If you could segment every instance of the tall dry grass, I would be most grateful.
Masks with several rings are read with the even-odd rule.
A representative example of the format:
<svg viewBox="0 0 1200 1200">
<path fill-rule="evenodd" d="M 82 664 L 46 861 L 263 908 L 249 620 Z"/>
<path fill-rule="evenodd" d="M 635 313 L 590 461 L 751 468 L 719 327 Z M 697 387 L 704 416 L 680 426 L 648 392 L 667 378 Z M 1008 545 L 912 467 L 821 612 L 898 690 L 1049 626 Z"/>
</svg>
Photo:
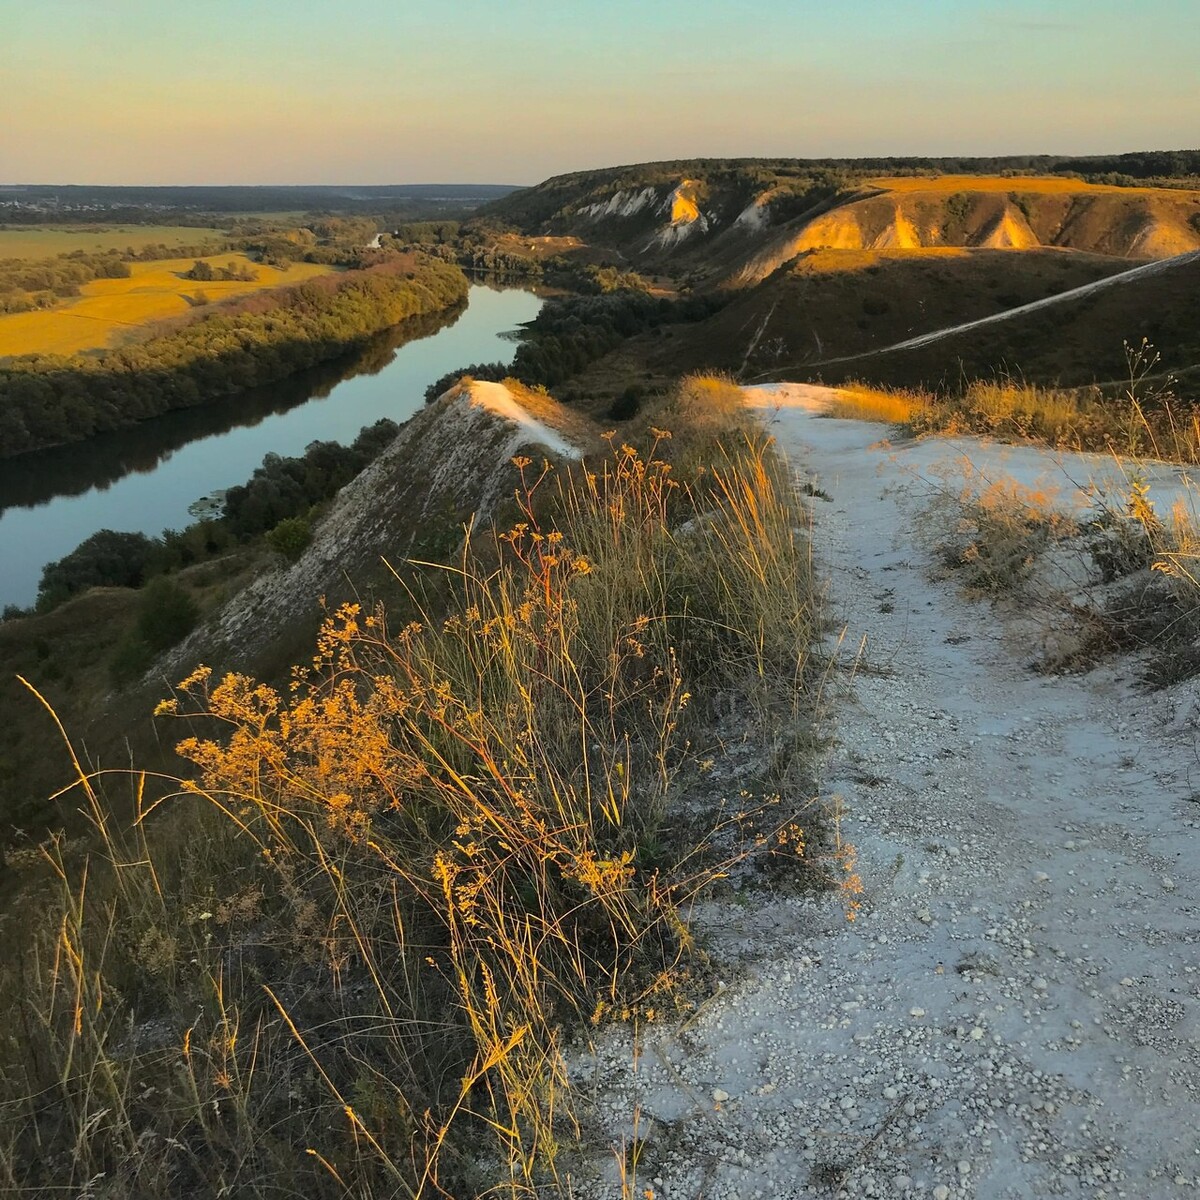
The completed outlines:
<svg viewBox="0 0 1200 1200">
<path fill-rule="evenodd" d="M 854 889 L 851 848 L 821 859 L 819 814 L 795 788 L 793 748 L 803 740 L 806 662 L 815 619 L 802 514 L 766 438 L 730 426 L 731 409 L 709 429 L 713 443 L 649 429 L 643 449 L 618 444 L 604 461 L 562 478 L 518 459 L 517 521 L 469 539 L 458 563 L 436 569 L 454 596 L 444 611 L 422 609 L 420 585 L 410 584 L 416 618 L 393 629 L 385 612 L 342 606 L 325 622 L 314 657 L 283 690 L 199 668 L 159 711 L 190 726 L 178 750 L 193 769 L 166 801 L 148 804 L 137 776 L 133 828 L 116 828 L 102 794 L 115 778 L 78 767 L 78 790 L 95 824 L 97 852 L 81 865 L 53 846 L 55 916 L 5 979 L 0 1181 L 13 1192 L 124 1197 L 191 1195 L 524 1196 L 565 1186 L 578 1124 L 564 1059 L 564 1031 L 615 1017 L 652 1020 L 684 1003 L 694 958 L 688 906 L 735 862 L 780 852 Z M 750 799 L 713 796 L 701 750 L 720 715 L 740 702 L 756 742 L 774 752 L 774 794 L 756 820 Z M 733 404 L 726 383 L 689 380 L 676 405 Z"/>
<path fill-rule="evenodd" d="M 926 418 L 934 399 L 925 393 L 909 389 L 887 388 L 855 382 L 837 388 L 828 415 L 840 418 L 883 422 L 893 424 L 910 424 Z"/>
<path fill-rule="evenodd" d="M 1006 440 L 1031 440 L 1073 450 L 1110 452 L 1124 458 L 1149 458 L 1193 464 L 1200 463 L 1200 409 L 1178 396 L 1173 378 L 1159 378 L 1160 355 L 1145 339 L 1138 346 L 1126 344 L 1127 378 L 1114 392 L 1097 388 L 1063 389 L 1030 383 L 1016 376 L 1002 375 L 990 380 L 971 380 L 960 392 L 926 396 L 906 420 L 914 432 L 980 433 Z"/>
</svg>

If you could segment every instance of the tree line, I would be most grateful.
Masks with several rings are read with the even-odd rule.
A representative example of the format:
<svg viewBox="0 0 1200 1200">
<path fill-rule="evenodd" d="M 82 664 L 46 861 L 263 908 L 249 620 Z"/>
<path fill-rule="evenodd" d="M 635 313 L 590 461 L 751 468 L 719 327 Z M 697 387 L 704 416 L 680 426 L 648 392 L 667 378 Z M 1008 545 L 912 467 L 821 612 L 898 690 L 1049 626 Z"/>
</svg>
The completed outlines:
<svg viewBox="0 0 1200 1200">
<path fill-rule="evenodd" d="M 566 297 L 548 302 L 530 324 L 516 351 L 510 374 L 527 385 L 552 387 L 562 384 L 630 337 L 668 324 L 704 320 L 725 303 L 718 296 L 697 296 L 675 299 L 653 296 L 644 291 L 627 289 L 599 295 Z"/>
<path fill-rule="evenodd" d="M 1054 171 L 1076 173 L 1086 177 L 1121 176 L 1142 183 L 1152 180 L 1165 180 L 1194 179 L 1200 177 L 1200 150 L 1179 150 L 1175 151 L 1139 151 L 1107 156 L 1066 159 L 1055 166 Z"/>
<path fill-rule="evenodd" d="M 298 522 L 305 531 L 313 508 L 331 498 L 376 458 L 397 435 L 399 424 L 385 418 L 363 428 L 349 447 L 333 441 L 313 441 L 301 456 L 267 455 L 248 481 L 225 492 L 219 517 L 199 520 L 181 530 L 166 529 L 160 537 L 103 529 L 90 536 L 70 553 L 43 567 L 35 609 L 42 613 L 95 586 L 140 588 L 148 581 L 205 560 L 274 531 L 287 521 Z M 16 608 L 5 610 L 6 618 L 22 615 Z"/>
<path fill-rule="evenodd" d="M 198 309 L 192 322 L 149 341 L 90 356 L 28 355 L 0 361 L 0 456 L 8 456 L 87 437 L 250 388 L 269 384 L 355 347 L 371 335 L 416 315 L 443 310 L 466 300 L 467 280 L 457 266 L 395 255 L 379 267 L 313 279 L 296 286 L 265 292 L 210 309 Z"/>
<path fill-rule="evenodd" d="M 258 280 L 258 273 L 250 266 L 232 260 L 223 267 L 213 265 L 202 259 L 197 259 L 189 270 L 185 274 L 186 279 L 205 282 L 217 281 L 236 282 L 252 282 Z"/>
<path fill-rule="evenodd" d="M 726 301 L 712 294 L 675 299 L 653 296 L 641 289 L 624 289 L 603 294 L 560 297 L 547 302 L 534 320 L 526 325 L 511 365 L 499 362 L 473 364 L 448 373 L 431 383 L 425 391 L 425 402 L 431 403 L 465 375 L 478 380 L 499 381 L 512 377 L 530 386 L 554 387 L 563 384 L 627 338 L 669 324 L 699 321 L 713 314 Z"/>
</svg>

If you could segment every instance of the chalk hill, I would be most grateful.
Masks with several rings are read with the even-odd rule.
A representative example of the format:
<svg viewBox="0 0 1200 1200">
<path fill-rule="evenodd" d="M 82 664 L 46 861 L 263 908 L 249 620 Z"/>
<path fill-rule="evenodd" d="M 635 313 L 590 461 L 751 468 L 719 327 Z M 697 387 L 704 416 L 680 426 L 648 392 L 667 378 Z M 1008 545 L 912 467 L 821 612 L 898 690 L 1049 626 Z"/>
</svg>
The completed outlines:
<svg viewBox="0 0 1200 1200">
<path fill-rule="evenodd" d="M 970 175 L 855 177 L 829 170 L 753 170 L 743 165 L 715 162 L 682 176 L 665 164 L 557 177 L 496 202 L 486 210 L 490 216 L 512 222 L 524 232 L 576 236 L 641 268 L 689 271 L 706 283 L 748 287 L 801 254 L 816 249 L 916 251 L 949 247 L 1020 250 L 1049 247 L 1134 259 L 1164 258 L 1200 248 L 1200 192 L 1178 189 L 1100 185 L 1060 176 Z"/>
</svg>

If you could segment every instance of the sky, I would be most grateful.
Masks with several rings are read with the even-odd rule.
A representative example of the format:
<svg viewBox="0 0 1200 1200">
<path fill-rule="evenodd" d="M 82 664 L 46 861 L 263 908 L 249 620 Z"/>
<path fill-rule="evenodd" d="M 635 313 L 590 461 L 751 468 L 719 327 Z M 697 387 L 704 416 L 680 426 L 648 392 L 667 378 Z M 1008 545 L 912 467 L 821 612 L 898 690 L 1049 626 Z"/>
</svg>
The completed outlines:
<svg viewBox="0 0 1200 1200">
<path fill-rule="evenodd" d="M 697 156 L 834 156 L 1040 153 L 1073 154 L 1197 147 L 1200 136 L 1200 0 L 628 0 L 0 0 L 0 183 L 189 184 L 487 182 L 525 184 L 562 172 L 623 163 Z"/>
</svg>

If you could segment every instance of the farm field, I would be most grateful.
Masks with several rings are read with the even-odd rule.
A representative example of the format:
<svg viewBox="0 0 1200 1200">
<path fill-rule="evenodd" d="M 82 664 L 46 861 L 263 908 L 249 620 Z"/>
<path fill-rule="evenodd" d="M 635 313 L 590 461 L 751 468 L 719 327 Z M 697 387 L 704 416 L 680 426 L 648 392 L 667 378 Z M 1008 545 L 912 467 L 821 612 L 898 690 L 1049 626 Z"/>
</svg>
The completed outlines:
<svg viewBox="0 0 1200 1200">
<path fill-rule="evenodd" d="M 100 226 L 72 226 L 0 227 L 0 258 L 42 259 L 79 250 L 90 253 L 111 250 L 142 249 L 150 245 L 193 246 L 226 237 L 223 230 L 213 227 L 158 225 L 129 225 L 116 224 Z"/>
<path fill-rule="evenodd" d="M 332 268 L 320 264 L 294 263 L 285 272 L 256 262 L 241 254 L 227 252 L 202 259 L 217 269 L 231 263 L 252 269 L 258 276 L 254 281 L 196 281 L 184 277 L 196 260 L 192 257 L 131 264 L 130 278 L 100 279 L 81 286 L 81 295 L 51 309 L 0 316 L 0 357 L 36 353 L 68 354 L 113 346 L 150 322 L 184 315 L 194 307 L 202 294 L 210 303 L 283 285 L 292 284 L 330 272 Z"/>
</svg>

